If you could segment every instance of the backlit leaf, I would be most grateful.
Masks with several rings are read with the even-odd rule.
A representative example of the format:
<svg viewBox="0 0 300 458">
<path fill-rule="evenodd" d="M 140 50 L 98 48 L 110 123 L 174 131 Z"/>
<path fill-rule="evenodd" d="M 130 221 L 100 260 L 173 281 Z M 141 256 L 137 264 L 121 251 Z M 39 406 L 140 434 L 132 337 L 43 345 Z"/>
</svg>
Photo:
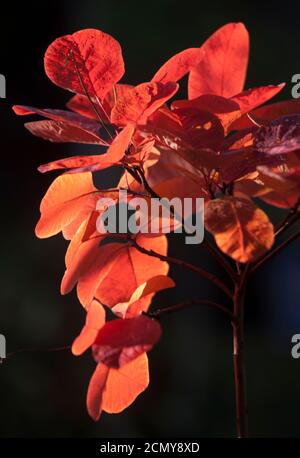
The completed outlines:
<svg viewBox="0 0 300 458">
<path fill-rule="evenodd" d="M 66 35 L 55 40 L 47 49 L 44 60 L 46 74 L 54 83 L 61 87 L 80 94 L 85 94 L 85 89 L 91 97 L 97 97 L 101 100 L 103 100 L 108 91 L 120 80 L 124 73 L 124 66 L 120 44 L 109 35 L 99 30 L 93 29 L 86 29 L 76 32 L 71 35 Z"/>
<path fill-rule="evenodd" d="M 253 261 L 258 258 L 272 247 L 274 240 L 274 229 L 272 224 L 265 213 L 254 205 L 250 200 L 236 197 L 226 197 L 210 201 L 207 205 L 205 215 L 205 228 L 214 235 L 216 243 L 222 251 L 237 261 L 243 263 Z"/>
</svg>

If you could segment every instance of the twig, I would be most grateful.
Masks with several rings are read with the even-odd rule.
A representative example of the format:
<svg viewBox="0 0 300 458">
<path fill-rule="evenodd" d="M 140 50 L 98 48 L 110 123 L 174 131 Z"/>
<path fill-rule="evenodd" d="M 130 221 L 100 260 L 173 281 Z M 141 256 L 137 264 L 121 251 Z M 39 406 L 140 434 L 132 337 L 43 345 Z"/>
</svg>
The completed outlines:
<svg viewBox="0 0 300 458">
<path fill-rule="evenodd" d="M 232 280 L 236 280 L 236 274 L 220 251 L 218 249 L 214 248 L 212 244 L 206 239 L 203 242 L 208 249 L 211 253 L 218 261 L 231 278 Z M 161 198 L 150 186 L 146 179 L 144 172 L 140 167 L 136 167 L 135 169 L 138 173 L 141 181 L 145 189 L 152 197 L 157 198 Z M 171 208 L 169 209 L 172 213 L 178 220 L 183 218 L 178 215 Z M 184 227 L 184 221 L 181 221 L 181 223 Z"/>
<path fill-rule="evenodd" d="M 152 250 L 148 250 L 138 244 L 133 238 L 128 241 L 140 252 L 149 256 L 155 257 L 163 261 L 178 265 L 194 272 L 212 282 L 217 286 L 230 298 L 232 298 L 232 293 L 227 287 L 219 278 L 212 274 L 194 265 L 173 257 L 163 255 L 156 252 Z"/>
<path fill-rule="evenodd" d="M 289 227 L 300 218 L 300 213 L 297 213 L 299 209 L 300 203 L 300 198 L 296 203 L 293 208 L 291 208 L 289 212 L 278 226 L 276 229 L 275 234 L 277 236 L 287 229 Z"/>
<path fill-rule="evenodd" d="M 56 352 L 63 351 L 71 349 L 71 345 L 67 345 L 67 346 L 56 347 L 43 349 L 41 348 L 25 348 L 16 350 L 7 354 L 5 359 L 11 358 L 13 356 L 20 353 L 31 353 L 36 352 L 34 353 L 52 352 Z"/>
<path fill-rule="evenodd" d="M 217 309 L 221 311 L 230 317 L 231 320 L 234 320 L 234 317 L 232 313 L 229 309 L 222 305 L 212 301 L 208 300 L 190 300 L 192 301 L 184 302 L 180 303 L 159 309 L 152 312 L 148 312 L 147 315 L 153 317 L 158 317 L 162 315 L 171 313 L 191 307 L 196 306 L 209 306 L 209 307 Z"/>
<path fill-rule="evenodd" d="M 205 239 L 204 240 L 203 242 L 210 252 L 224 269 L 233 281 L 237 280 L 237 276 L 236 274 L 221 252 L 210 243 L 209 240 Z"/>
<path fill-rule="evenodd" d="M 251 270 L 251 274 L 253 273 L 260 267 L 272 258 L 300 236 L 300 230 L 299 230 L 293 234 L 278 246 L 264 256 L 253 265 Z"/>
</svg>

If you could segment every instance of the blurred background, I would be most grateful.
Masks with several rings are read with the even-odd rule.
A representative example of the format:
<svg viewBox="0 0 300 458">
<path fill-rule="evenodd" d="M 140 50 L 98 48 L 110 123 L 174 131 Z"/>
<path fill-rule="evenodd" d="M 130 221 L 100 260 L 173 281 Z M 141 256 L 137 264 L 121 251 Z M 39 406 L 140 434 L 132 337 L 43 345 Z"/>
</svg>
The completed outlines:
<svg viewBox="0 0 300 458">
<path fill-rule="evenodd" d="M 6 335 L 8 352 L 29 348 L 45 349 L 70 344 L 82 327 L 84 313 L 74 293 L 62 298 L 59 293 L 60 280 L 64 270 L 64 254 L 67 244 L 60 236 L 41 241 L 34 237 L 34 227 L 38 219 L 40 200 L 53 179 L 52 174 L 40 175 L 36 170 L 38 165 L 60 157 L 73 155 L 83 151 L 75 145 L 54 145 L 34 137 L 23 128 L 24 119 L 16 117 L 11 110 L 12 104 L 25 104 L 40 107 L 62 108 L 70 96 L 47 79 L 43 69 L 43 55 L 48 45 L 56 38 L 83 28 L 95 27 L 113 35 L 122 44 L 126 68 L 124 82 L 135 84 L 149 80 L 162 63 L 175 53 L 188 47 L 199 46 L 211 33 L 227 22 L 240 21 L 245 23 L 251 35 L 251 50 L 247 87 L 284 82 L 288 84 L 278 99 L 291 97 L 291 75 L 300 72 L 300 6 L 294 2 L 284 2 L 280 8 L 263 2 L 238 1 L 214 2 L 154 0 L 150 2 L 109 0 L 51 1 L 37 2 L 5 2 L 1 7 L 0 48 L 0 73 L 5 75 L 7 83 L 7 99 L 0 99 L 1 203 L 1 290 L 0 333 Z M 151 385 L 128 410 L 119 415 L 103 415 L 99 423 L 95 423 L 88 417 L 85 406 L 86 389 L 94 366 L 90 353 L 76 359 L 69 351 L 53 352 L 22 352 L 14 354 L 0 366 L 0 437 L 130 437 L 143 436 L 233 437 L 235 433 L 231 327 L 219 313 L 203 308 L 196 308 L 163 318 L 163 339 L 150 354 Z M 300 242 L 294 244 L 253 276 L 249 285 L 246 306 L 246 346 L 250 432 L 252 436 L 277 437 L 300 436 L 299 412 L 300 408 L 300 361 L 291 357 L 291 336 L 300 332 Z M 173 304 L 187 298 L 209 298 L 224 302 L 224 297 L 204 281 L 172 266 L 171 274 L 178 284 L 177 289 L 156 297 L 154 307 Z M 185 245 L 178 235 L 170 238 L 170 254 L 182 257 L 223 275 L 204 248 Z M 275 222 L 283 216 L 282 211 L 272 211 L 272 217 Z M 114 177 L 105 174 L 103 184 Z"/>
</svg>

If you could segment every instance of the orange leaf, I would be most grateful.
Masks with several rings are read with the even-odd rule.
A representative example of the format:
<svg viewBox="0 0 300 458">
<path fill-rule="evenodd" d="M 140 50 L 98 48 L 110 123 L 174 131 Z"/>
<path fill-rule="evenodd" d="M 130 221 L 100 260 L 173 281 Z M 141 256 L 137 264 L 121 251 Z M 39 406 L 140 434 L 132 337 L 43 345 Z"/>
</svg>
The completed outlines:
<svg viewBox="0 0 300 458">
<path fill-rule="evenodd" d="M 81 242 L 77 242 L 70 253 L 66 255 L 67 267 L 61 283 L 61 294 L 66 294 L 71 291 L 77 282 L 80 281 L 88 275 L 89 283 L 88 287 L 91 289 L 84 290 L 85 294 L 84 295 L 85 300 L 80 302 L 86 307 L 90 304 L 95 295 L 95 291 L 98 285 L 108 273 L 112 267 L 112 263 L 120 248 L 120 244 L 110 244 L 99 247 L 100 242 L 106 236 L 102 236 L 98 236 L 87 240 L 82 243 Z"/>
<path fill-rule="evenodd" d="M 133 293 L 128 301 L 124 302 L 120 302 L 113 307 L 112 311 L 117 315 L 124 318 L 128 318 L 133 317 L 139 314 L 143 311 L 146 312 L 148 308 L 148 300 L 151 295 L 150 300 L 156 292 L 176 286 L 174 282 L 170 277 L 163 275 L 158 275 L 151 278 L 147 281 L 141 284 Z"/>
<path fill-rule="evenodd" d="M 79 279 L 77 289 L 78 298 L 84 306 L 90 303 L 93 298 L 97 298 L 100 302 L 111 307 L 120 302 L 128 301 L 138 286 L 156 275 L 166 275 L 168 271 L 168 264 L 156 258 L 147 256 L 128 244 L 120 243 L 112 243 L 100 246 L 96 256 L 89 267 Z M 138 235 L 136 240 L 142 246 L 147 249 L 151 249 L 162 254 L 166 254 L 167 248 L 167 240 L 165 236 L 149 237 L 151 236 Z"/>
<path fill-rule="evenodd" d="M 258 208 L 248 199 L 233 197 L 223 197 L 225 198 L 212 200 L 207 204 L 205 216 L 205 228 L 214 235 L 216 242 L 220 249 L 235 260 L 244 263 L 252 261 L 258 258 L 272 247 L 274 240 L 274 229 L 266 214 L 262 210 Z"/>
<path fill-rule="evenodd" d="M 149 383 L 148 360 L 145 353 L 119 369 L 111 369 L 102 364 L 98 364 L 89 384 L 87 396 L 87 407 L 89 414 L 94 420 L 98 420 L 101 414 L 102 410 L 108 413 L 119 413 L 132 404 L 139 394 L 143 392 L 147 387 Z"/>
<path fill-rule="evenodd" d="M 72 353 L 75 355 L 80 355 L 90 347 L 94 343 L 99 331 L 105 323 L 105 311 L 103 307 L 96 301 L 92 301 L 88 309 L 86 318 L 86 322 L 80 334 L 74 341 L 72 345 Z"/>
<path fill-rule="evenodd" d="M 49 188 L 41 202 L 40 208 L 41 216 L 36 228 L 36 235 L 40 238 L 46 238 L 55 235 L 80 215 L 83 221 L 91 211 L 95 209 L 96 202 L 99 197 L 98 190 L 94 187 L 91 173 L 71 175 L 62 175 L 55 179 Z"/>
</svg>

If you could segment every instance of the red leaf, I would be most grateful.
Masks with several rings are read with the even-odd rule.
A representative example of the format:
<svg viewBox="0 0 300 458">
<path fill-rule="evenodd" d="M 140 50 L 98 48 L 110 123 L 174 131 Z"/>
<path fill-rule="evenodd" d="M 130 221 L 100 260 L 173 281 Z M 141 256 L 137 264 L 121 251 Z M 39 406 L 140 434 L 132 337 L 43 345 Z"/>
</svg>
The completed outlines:
<svg viewBox="0 0 300 458">
<path fill-rule="evenodd" d="M 85 130 L 79 128 L 68 124 L 63 122 L 58 122 L 50 120 L 44 120 L 40 121 L 25 123 L 24 126 L 27 129 L 34 135 L 42 138 L 42 139 L 54 142 L 70 142 L 92 144 L 103 144 L 103 142 L 99 140 L 99 138 Z"/>
<path fill-rule="evenodd" d="M 131 142 L 134 131 L 134 126 L 128 125 L 113 140 L 106 153 L 92 156 L 77 156 L 61 159 L 39 166 L 38 170 L 42 173 L 60 169 L 69 169 L 68 173 L 73 173 L 94 172 L 105 169 L 117 164 L 123 157 Z"/>
<path fill-rule="evenodd" d="M 207 111 L 200 110 L 196 108 L 182 108 L 174 110 L 175 114 L 179 117 L 182 128 L 182 139 L 188 144 L 197 150 L 204 148 L 219 151 L 224 138 L 224 130 L 219 119 L 213 114 Z"/>
<path fill-rule="evenodd" d="M 99 119 L 90 101 L 86 95 L 76 94 L 66 103 L 67 108 L 81 115 L 94 120 L 98 120 Z M 100 106 L 97 104 L 97 100 L 94 99 L 93 102 L 96 106 L 101 119 L 105 120 L 106 116 L 104 111 L 107 107 L 105 103 Z"/>
<path fill-rule="evenodd" d="M 172 103 L 172 108 L 176 110 L 177 108 L 196 109 L 204 111 L 208 111 L 218 118 L 222 124 L 224 130 L 236 119 L 241 116 L 240 108 L 238 104 L 234 101 L 217 95 L 207 94 L 198 97 L 192 100 L 179 100 Z"/>
<path fill-rule="evenodd" d="M 167 83 L 168 82 L 177 82 L 200 63 L 204 55 L 203 49 L 199 48 L 189 48 L 175 55 L 168 60 L 156 73 L 152 79 L 153 82 Z"/>
<path fill-rule="evenodd" d="M 198 65 L 196 69 L 192 70 L 189 77 L 189 98 L 192 99 L 204 94 L 214 94 L 226 97 L 230 97 L 242 91 L 244 85 L 248 61 L 249 43 L 249 38 L 248 33 L 244 25 L 240 23 L 229 23 L 218 30 L 205 42 L 201 48 L 205 55 Z"/>
<path fill-rule="evenodd" d="M 133 318 L 119 319 L 108 322 L 100 329 L 93 345 L 93 355 L 96 362 L 101 362 L 109 367 L 116 368 L 121 367 L 136 358 L 141 354 L 150 350 L 158 341 L 161 335 L 161 328 L 157 320 L 142 315 Z"/>
<path fill-rule="evenodd" d="M 46 238 L 54 235 L 61 231 L 66 226 L 79 216 L 84 220 L 91 211 L 95 209 L 96 202 L 99 199 L 98 190 L 94 187 L 91 174 L 79 174 L 77 175 L 62 175 L 55 179 L 49 188 L 41 202 L 40 208 L 41 216 L 36 228 L 36 235 L 40 238 Z"/>
<path fill-rule="evenodd" d="M 110 90 L 105 97 L 102 104 L 98 105 L 100 104 L 95 99 L 93 100 L 100 115 L 104 122 L 108 120 L 112 109 L 119 97 L 121 97 L 129 91 L 133 86 L 125 84 L 116 84 L 113 90 Z M 77 94 L 70 99 L 66 105 L 69 109 L 80 114 L 89 118 L 98 120 L 98 117 L 95 112 L 93 108 L 89 99 L 85 95 Z"/>
<path fill-rule="evenodd" d="M 76 93 L 85 94 L 85 90 L 89 93 L 90 97 L 97 97 L 102 101 L 107 93 L 120 79 L 124 73 L 124 66 L 120 44 L 109 35 L 101 31 L 94 29 L 85 29 L 77 32 L 71 35 L 66 35 L 55 40 L 48 48 L 46 52 L 44 61 L 46 74 L 57 85 Z"/>
<path fill-rule="evenodd" d="M 270 205 L 272 205 L 276 207 L 284 209 L 288 209 L 294 207 L 297 203 L 299 200 L 299 193 L 291 192 L 287 192 L 283 193 L 281 192 L 271 191 L 269 192 L 264 194 L 259 198 Z"/>
<path fill-rule="evenodd" d="M 285 115 L 296 114 L 300 112 L 300 100 L 289 100 L 285 101 L 278 102 L 257 108 L 251 114 L 259 123 L 263 124 L 267 121 L 271 121 L 278 118 L 285 116 Z M 247 116 L 243 116 L 232 125 L 232 130 L 240 130 L 248 128 L 253 126 L 253 122 Z"/>
<path fill-rule="evenodd" d="M 72 171 L 72 173 L 85 172 L 87 171 L 94 172 L 107 168 L 113 165 L 117 165 L 123 158 L 132 141 L 135 130 L 134 126 L 128 124 L 113 140 L 111 144 L 104 155 L 99 156 L 98 161 L 93 163 L 93 156 L 91 156 L 92 159 L 90 164 L 83 165 L 75 168 Z"/>
<path fill-rule="evenodd" d="M 240 93 L 231 98 L 231 101 L 235 102 L 239 105 L 241 113 L 242 114 L 246 113 L 261 105 L 272 98 L 280 92 L 284 87 L 286 83 L 282 83 L 277 85 L 273 85 L 263 86 L 247 90 Z"/>
<path fill-rule="evenodd" d="M 98 170 L 107 168 L 115 164 L 107 158 L 107 154 L 98 154 L 100 155 L 88 156 L 75 156 L 61 159 L 39 166 L 38 169 L 41 173 L 62 169 L 70 169 L 70 171 L 81 173 L 88 171 L 93 171 L 96 169 Z"/>
<path fill-rule="evenodd" d="M 153 113 L 177 92 L 178 88 L 178 84 L 170 82 L 165 84 L 153 82 L 149 82 L 147 83 L 143 83 L 131 89 L 121 96 L 119 98 L 111 113 L 111 121 L 117 125 L 121 126 L 125 126 L 129 123 L 138 124 L 145 124 L 149 116 Z"/>
<path fill-rule="evenodd" d="M 272 155 L 277 155 L 289 153 L 298 150 L 300 147 L 300 115 L 294 115 L 290 116 L 287 116 L 271 122 L 271 123 L 258 129 L 254 136 L 254 147 L 260 151 Z"/>
<path fill-rule="evenodd" d="M 132 138 L 135 130 L 133 126 L 129 124 L 116 136 L 107 151 L 107 155 L 112 161 L 116 162 L 120 161 L 123 158 L 126 151 L 131 143 Z"/>
<path fill-rule="evenodd" d="M 74 126 L 76 129 L 77 134 L 78 132 L 77 128 L 86 132 L 91 136 L 95 137 L 95 143 L 103 145 L 107 145 L 107 142 L 99 136 L 100 128 L 99 122 L 92 120 L 73 112 L 64 110 L 44 109 L 40 109 L 29 106 L 14 105 L 13 109 L 16 114 L 21 116 L 35 114 L 39 115 L 60 123 L 67 123 L 66 129 L 69 126 Z"/>
</svg>

